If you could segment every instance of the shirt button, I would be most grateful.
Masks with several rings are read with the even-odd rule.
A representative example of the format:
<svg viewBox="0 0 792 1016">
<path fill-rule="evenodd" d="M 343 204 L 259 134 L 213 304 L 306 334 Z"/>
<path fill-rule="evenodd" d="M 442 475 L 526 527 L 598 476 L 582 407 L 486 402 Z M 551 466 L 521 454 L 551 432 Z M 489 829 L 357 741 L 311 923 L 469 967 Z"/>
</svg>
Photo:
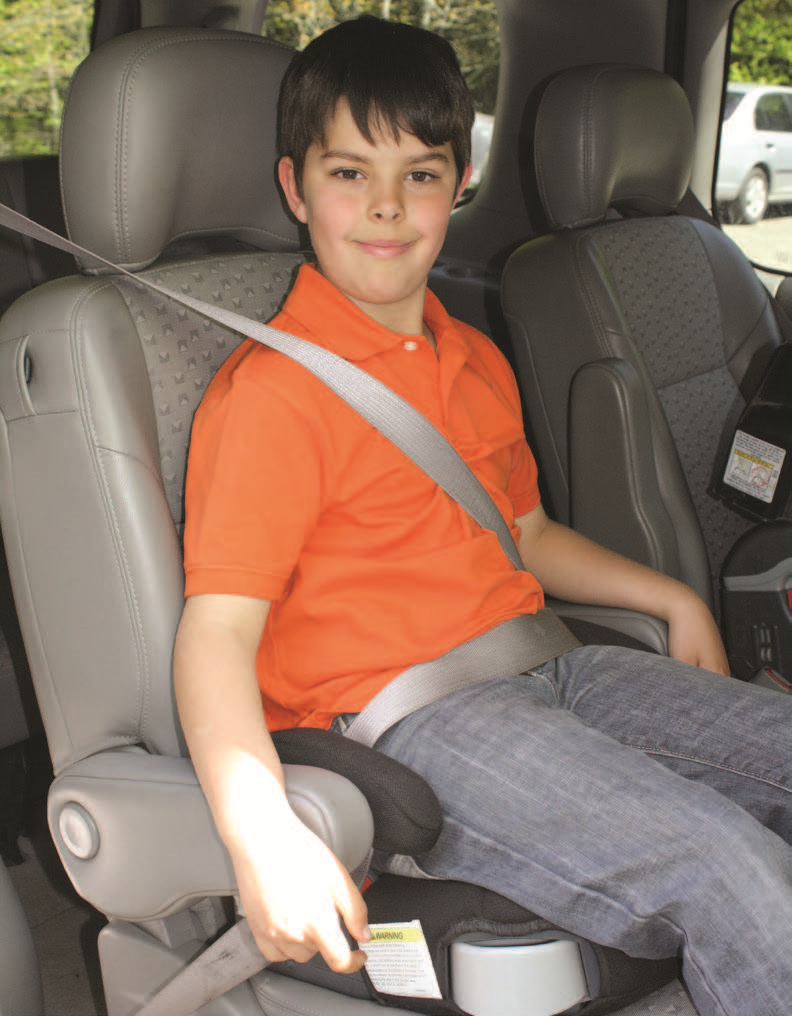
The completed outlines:
<svg viewBox="0 0 792 1016">
<path fill-rule="evenodd" d="M 416 351 L 419 347 L 418 342 L 413 340 L 408 340 L 404 342 L 404 349 L 407 351 Z"/>
</svg>

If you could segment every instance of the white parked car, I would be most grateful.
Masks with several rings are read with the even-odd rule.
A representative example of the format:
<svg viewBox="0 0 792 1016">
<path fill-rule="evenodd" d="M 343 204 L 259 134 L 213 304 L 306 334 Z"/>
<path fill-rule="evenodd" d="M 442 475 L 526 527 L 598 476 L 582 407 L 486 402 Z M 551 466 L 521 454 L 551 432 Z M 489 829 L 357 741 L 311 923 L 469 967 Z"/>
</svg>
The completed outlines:
<svg viewBox="0 0 792 1016">
<path fill-rule="evenodd" d="M 723 122 L 716 188 L 716 203 L 727 212 L 729 220 L 736 223 L 755 223 L 764 217 L 769 204 L 792 203 L 792 88 L 782 86 L 733 83 L 728 86 Z"/>
</svg>

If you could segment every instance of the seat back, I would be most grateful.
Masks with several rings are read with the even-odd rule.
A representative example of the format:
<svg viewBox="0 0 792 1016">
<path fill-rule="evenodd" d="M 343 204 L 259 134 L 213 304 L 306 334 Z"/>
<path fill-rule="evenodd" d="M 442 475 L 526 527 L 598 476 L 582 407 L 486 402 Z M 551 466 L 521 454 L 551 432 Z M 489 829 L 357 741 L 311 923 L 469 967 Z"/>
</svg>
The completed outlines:
<svg viewBox="0 0 792 1016">
<path fill-rule="evenodd" d="M 690 179 L 694 126 L 684 90 L 668 76 L 645 68 L 599 65 L 566 70 L 550 81 L 539 102 L 534 134 L 534 193 L 544 212 L 550 232 L 521 246 L 505 267 L 502 295 L 536 450 L 554 516 L 607 546 L 689 583 L 717 610 L 713 590 L 727 552 L 749 523 L 707 493 L 721 443 L 744 403 L 743 394 L 781 337 L 769 296 L 740 250 L 712 223 L 677 213 Z"/>
<path fill-rule="evenodd" d="M 181 309 L 118 276 L 81 274 L 51 282 L 18 299 L 0 322 L 0 510 L 20 622 L 55 770 L 104 748 L 141 745 L 153 752 L 172 755 L 184 752 L 173 700 L 170 668 L 173 640 L 183 601 L 181 548 L 182 494 L 191 418 L 210 377 L 241 338 Z M 92 54 L 76 73 L 65 104 L 61 152 L 64 210 L 71 239 L 101 256 L 181 290 L 266 321 L 275 312 L 300 261 L 298 230 L 283 210 L 275 179 L 275 124 L 278 86 L 292 51 L 270 41 L 239 33 L 171 28 L 145 30 L 120 37 Z"/>
</svg>

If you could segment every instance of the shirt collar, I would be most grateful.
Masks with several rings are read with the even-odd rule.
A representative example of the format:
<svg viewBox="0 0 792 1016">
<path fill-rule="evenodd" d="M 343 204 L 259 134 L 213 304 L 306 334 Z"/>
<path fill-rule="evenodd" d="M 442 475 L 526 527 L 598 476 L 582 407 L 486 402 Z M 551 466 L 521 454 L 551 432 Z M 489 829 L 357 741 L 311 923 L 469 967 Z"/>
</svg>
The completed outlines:
<svg viewBox="0 0 792 1016">
<path fill-rule="evenodd" d="M 400 345 L 413 336 L 408 336 L 391 331 L 367 315 L 322 275 L 314 265 L 303 265 L 282 309 L 310 332 L 311 340 L 348 360 L 360 361 Z M 452 321 L 440 302 L 431 292 L 427 290 L 424 312 L 424 320 L 431 330 L 439 347 L 445 333 L 452 329 Z"/>
</svg>

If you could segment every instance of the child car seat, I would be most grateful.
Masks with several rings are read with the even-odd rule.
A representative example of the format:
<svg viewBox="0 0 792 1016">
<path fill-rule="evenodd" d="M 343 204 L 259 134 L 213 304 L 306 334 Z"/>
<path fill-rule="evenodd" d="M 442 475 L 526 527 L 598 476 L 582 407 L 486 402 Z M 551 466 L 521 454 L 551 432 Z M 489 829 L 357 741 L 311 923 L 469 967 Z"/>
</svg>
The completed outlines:
<svg viewBox="0 0 792 1016">
<path fill-rule="evenodd" d="M 109 917 L 98 942 L 109 1015 L 127 1016 L 191 961 L 233 917 L 234 876 L 186 754 L 175 711 L 170 673 L 173 638 L 184 598 L 180 541 L 185 460 L 191 418 L 209 379 L 240 338 L 117 276 L 85 274 L 52 282 L 20 298 L 0 322 L 0 510 L 21 624 L 56 773 L 49 799 L 49 824 L 64 865 L 81 895 Z M 133 271 L 263 321 L 272 316 L 303 257 L 296 228 L 284 213 L 274 181 L 275 102 L 289 50 L 253 35 L 198 29 L 149 29 L 118 38 L 94 52 L 76 73 L 65 106 L 61 156 L 65 214 L 72 240 Z M 576 1006 L 587 995 L 604 995 L 583 1011 L 609 1011 L 668 979 L 676 968 L 618 958 L 624 977 L 592 945 L 576 943 L 524 911 L 501 924 L 532 926 L 512 954 L 498 954 L 492 934 L 459 944 L 451 977 L 472 1013 L 535 1016 Z M 380 1009 L 352 978 L 303 984 L 304 969 L 261 973 L 200 1011 L 238 1016 L 296 1014 L 373 1016 Z M 295 766 L 287 771 L 291 805 L 351 869 L 359 865 L 375 842 L 370 805 L 350 781 L 318 768 Z M 524 989 L 527 940 L 564 954 L 551 993 L 541 998 Z M 407 880 L 382 882 L 404 898 Z"/>
</svg>

